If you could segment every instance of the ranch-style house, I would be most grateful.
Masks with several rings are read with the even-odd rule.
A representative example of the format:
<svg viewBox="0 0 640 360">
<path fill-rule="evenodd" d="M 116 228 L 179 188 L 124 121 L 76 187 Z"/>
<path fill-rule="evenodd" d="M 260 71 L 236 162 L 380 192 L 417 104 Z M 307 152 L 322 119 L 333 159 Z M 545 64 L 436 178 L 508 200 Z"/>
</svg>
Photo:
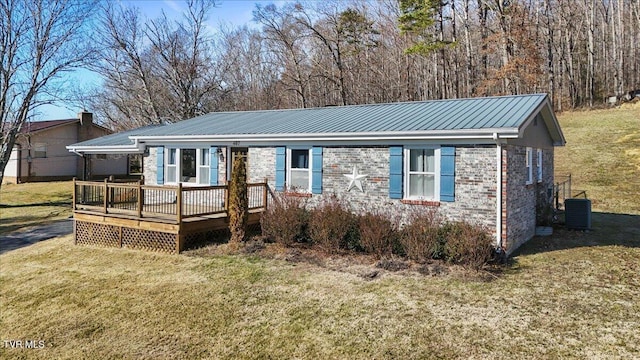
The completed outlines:
<svg viewBox="0 0 640 360">
<path fill-rule="evenodd" d="M 248 182 L 264 185 L 264 204 L 255 207 L 266 206 L 268 190 L 279 191 L 290 190 L 297 196 L 307 197 L 312 205 L 334 194 L 357 212 L 378 208 L 404 214 L 421 207 L 435 208 L 449 220 L 465 220 L 487 226 L 495 237 L 495 245 L 510 253 L 534 236 L 538 211 L 551 201 L 554 181 L 554 148 L 566 143 L 547 94 L 522 95 L 299 109 L 229 112 L 216 112 L 168 125 L 143 128 L 70 145 L 67 149 L 78 154 L 142 154 L 145 191 L 141 184 L 134 192 L 138 207 L 118 211 L 113 205 L 113 189 L 105 182 L 104 196 L 98 199 L 100 210 L 82 207 L 82 201 L 74 200 L 77 239 L 88 238 L 85 232 L 98 233 L 113 231 L 112 242 L 124 247 L 128 227 L 138 229 L 137 238 L 163 229 L 167 221 L 158 226 L 140 225 L 149 204 L 161 202 L 158 196 L 149 196 L 156 189 L 181 189 L 165 201 L 185 207 L 195 202 L 211 201 L 193 196 L 195 189 L 224 187 L 229 179 L 232 161 L 239 156 L 246 157 Z M 166 249 L 180 251 L 190 232 L 177 226 L 171 232 Z M 85 192 L 89 184 L 79 184 L 74 191 L 77 199 Z M 117 224 L 104 220 L 113 216 L 122 218 Z M 184 218 L 173 208 L 179 222 Z M 217 205 L 224 207 L 223 195 Z M 196 215 L 207 217 L 207 211 Z"/>
</svg>

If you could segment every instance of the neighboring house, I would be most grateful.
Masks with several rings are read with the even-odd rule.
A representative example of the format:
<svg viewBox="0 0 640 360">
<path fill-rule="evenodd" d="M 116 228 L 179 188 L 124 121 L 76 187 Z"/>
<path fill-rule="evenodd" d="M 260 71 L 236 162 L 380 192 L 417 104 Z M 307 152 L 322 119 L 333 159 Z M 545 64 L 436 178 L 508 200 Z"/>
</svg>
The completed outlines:
<svg viewBox="0 0 640 360">
<path fill-rule="evenodd" d="M 308 197 L 312 205 L 333 194 L 347 202 L 356 213 L 378 208 L 391 213 L 407 214 L 416 209 L 437 208 L 439 213 L 451 220 L 466 220 L 486 226 L 495 235 L 496 245 L 509 253 L 534 236 L 537 210 L 552 197 L 554 178 L 554 146 L 564 146 L 565 140 L 546 94 L 527 95 L 301 109 L 213 113 L 177 123 L 79 143 L 67 148 L 81 154 L 144 154 L 144 173 L 147 184 L 174 185 L 205 185 L 226 183 L 230 177 L 231 164 L 236 156 L 246 157 L 249 182 L 266 181 L 277 191 L 292 189 L 296 196 Z"/>
<path fill-rule="evenodd" d="M 87 112 L 80 112 L 77 119 L 70 119 L 30 122 L 25 123 L 17 137 L 10 159 L 5 169 L 3 182 L 20 183 L 24 182 L 62 180 L 70 179 L 74 177 L 85 178 L 127 174 L 127 156 L 109 157 L 102 155 L 92 157 L 88 156 L 80 158 L 74 154 L 70 154 L 66 147 L 71 144 L 103 136 L 111 133 L 111 131 L 101 126 L 94 124 L 92 114 Z"/>
</svg>

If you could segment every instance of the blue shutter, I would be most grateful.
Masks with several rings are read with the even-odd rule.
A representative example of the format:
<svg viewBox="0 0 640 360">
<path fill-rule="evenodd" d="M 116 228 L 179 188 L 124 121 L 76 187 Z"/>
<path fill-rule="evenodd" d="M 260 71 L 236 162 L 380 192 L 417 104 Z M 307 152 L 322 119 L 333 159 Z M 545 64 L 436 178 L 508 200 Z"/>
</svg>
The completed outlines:
<svg viewBox="0 0 640 360">
<path fill-rule="evenodd" d="M 312 147 L 312 194 L 322 194 L 322 176 L 323 154 L 323 147 Z"/>
<path fill-rule="evenodd" d="M 218 174 L 219 176 L 218 167 L 219 163 L 217 151 L 218 151 L 218 147 L 210 147 L 209 152 L 210 167 L 209 182 L 210 185 L 218 185 Z"/>
<path fill-rule="evenodd" d="M 441 154 L 440 197 L 440 201 L 447 202 L 453 202 L 455 199 L 455 147 L 441 147 Z"/>
<path fill-rule="evenodd" d="M 284 191 L 285 179 L 286 163 L 285 159 L 286 153 L 286 147 L 276 147 L 276 164 L 275 185 L 276 191 Z"/>
<path fill-rule="evenodd" d="M 403 146 L 389 146 L 390 161 L 389 193 L 389 197 L 393 199 L 402 199 L 403 195 Z"/>
<path fill-rule="evenodd" d="M 164 147 L 157 147 L 157 178 L 157 184 L 160 185 L 164 184 Z"/>
</svg>

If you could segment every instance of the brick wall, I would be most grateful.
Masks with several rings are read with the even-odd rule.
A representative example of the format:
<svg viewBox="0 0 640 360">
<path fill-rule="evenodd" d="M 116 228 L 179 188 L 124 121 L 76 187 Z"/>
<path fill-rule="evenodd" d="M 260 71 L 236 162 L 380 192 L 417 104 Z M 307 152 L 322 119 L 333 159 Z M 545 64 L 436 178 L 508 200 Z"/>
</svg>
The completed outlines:
<svg viewBox="0 0 640 360">
<path fill-rule="evenodd" d="M 354 212 L 363 212 L 368 210 L 379 209 L 404 216 L 417 209 L 436 207 L 441 214 L 450 220 L 466 220 L 486 226 L 491 233 L 495 235 L 496 217 L 496 147 L 488 146 L 456 146 L 455 202 L 443 202 L 425 205 L 407 204 L 399 200 L 389 198 L 389 149 L 385 147 L 324 147 L 323 152 L 323 195 L 313 195 L 308 201 L 311 206 L 318 204 L 324 198 L 334 194 L 347 203 Z M 509 253 L 531 238 L 535 232 L 537 203 L 548 194 L 547 190 L 553 183 L 553 148 L 543 150 L 543 182 L 525 185 L 526 177 L 525 161 L 526 148 L 522 146 L 503 145 L 503 212 L 507 220 L 502 229 L 503 244 Z M 260 182 L 267 178 L 271 188 L 275 190 L 275 148 L 249 148 L 249 182 Z M 143 161 L 146 184 L 156 184 L 156 148 L 151 146 Z M 362 180 L 363 192 L 355 188 L 348 191 L 349 179 L 343 175 L 352 173 L 354 165 L 359 173 L 368 175 Z M 226 183 L 226 161 L 219 161 L 220 184 Z M 534 171 L 537 159 L 534 155 Z"/>
<path fill-rule="evenodd" d="M 538 205 L 544 203 L 550 194 L 549 189 L 552 189 L 554 180 L 553 174 L 554 154 L 553 148 L 543 149 L 543 177 L 541 182 L 537 181 L 536 167 L 537 163 L 536 149 L 534 148 L 533 164 L 534 180 L 533 184 L 526 185 L 527 174 L 526 169 L 526 146 L 504 145 L 503 150 L 503 163 L 506 171 L 503 171 L 503 183 L 507 187 L 503 195 L 503 212 L 506 216 L 507 222 L 503 230 L 504 245 L 508 253 L 511 253 L 524 243 L 533 237 L 535 233 L 537 211 L 542 210 Z"/>
<path fill-rule="evenodd" d="M 491 233 L 495 235 L 496 215 L 496 151 L 495 146 L 456 147 L 455 202 L 444 202 L 428 205 L 405 204 L 400 200 L 389 198 L 389 147 L 324 147 L 323 152 L 323 194 L 313 196 L 308 200 L 311 206 L 318 204 L 324 198 L 334 194 L 347 203 L 353 212 L 361 212 L 377 209 L 401 215 L 408 215 L 411 211 L 435 206 L 442 215 L 451 220 L 466 220 L 486 226 Z M 250 148 L 250 181 L 259 181 L 267 177 L 271 187 L 275 189 L 275 148 Z M 350 180 L 343 175 L 352 173 L 354 165 L 359 173 L 368 175 L 362 181 L 363 193 L 356 188 L 347 191 Z"/>
</svg>

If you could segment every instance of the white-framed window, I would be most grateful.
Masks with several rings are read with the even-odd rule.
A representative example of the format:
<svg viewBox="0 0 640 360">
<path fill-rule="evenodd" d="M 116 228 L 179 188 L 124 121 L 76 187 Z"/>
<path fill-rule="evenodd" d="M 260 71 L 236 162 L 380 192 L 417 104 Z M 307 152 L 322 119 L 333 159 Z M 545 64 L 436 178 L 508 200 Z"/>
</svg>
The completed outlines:
<svg viewBox="0 0 640 360">
<path fill-rule="evenodd" d="M 210 170 L 209 172 L 210 166 L 210 150 L 207 148 L 202 148 L 198 150 L 200 154 L 198 161 L 198 170 L 197 168 L 198 175 L 198 179 L 199 179 L 198 183 L 203 184 L 210 184 Z"/>
<path fill-rule="evenodd" d="M 166 183 L 176 183 L 178 182 L 177 178 L 178 170 L 177 171 L 178 165 L 178 149 L 174 148 L 169 148 L 166 152 Z"/>
<path fill-rule="evenodd" d="M 187 183 L 205 185 L 209 185 L 209 169 L 210 167 L 209 148 L 167 148 L 165 157 L 166 179 L 166 183 Z"/>
<path fill-rule="evenodd" d="M 533 150 L 531 147 L 527 147 L 526 150 L 526 158 L 525 162 L 526 172 L 526 184 L 528 185 L 533 183 Z"/>
<path fill-rule="evenodd" d="M 538 182 L 542 182 L 543 170 L 543 153 L 542 149 L 537 149 L 537 159 L 536 163 L 537 171 L 537 180 Z"/>
<path fill-rule="evenodd" d="M 287 148 L 287 181 L 289 189 L 302 192 L 311 192 L 311 186 L 312 174 L 311 176 L 312 165 L 311 148 Z"/>
<path fill-rule="evenodd" d="M 410 199 L 428 200 L 439 201 L 440 187 L 440 148 L 434 147 L 426 147 L 424 148 L 405 148 L 404 161 L 404 190 L 405 198 Z"/>
<path fill-rule="evenodd" d="M 34 150 L 33 158 L 46 158 L 47 156 L 47 145 L 44 143 L 37 143 L 33 146 Z"/>
</svg>

